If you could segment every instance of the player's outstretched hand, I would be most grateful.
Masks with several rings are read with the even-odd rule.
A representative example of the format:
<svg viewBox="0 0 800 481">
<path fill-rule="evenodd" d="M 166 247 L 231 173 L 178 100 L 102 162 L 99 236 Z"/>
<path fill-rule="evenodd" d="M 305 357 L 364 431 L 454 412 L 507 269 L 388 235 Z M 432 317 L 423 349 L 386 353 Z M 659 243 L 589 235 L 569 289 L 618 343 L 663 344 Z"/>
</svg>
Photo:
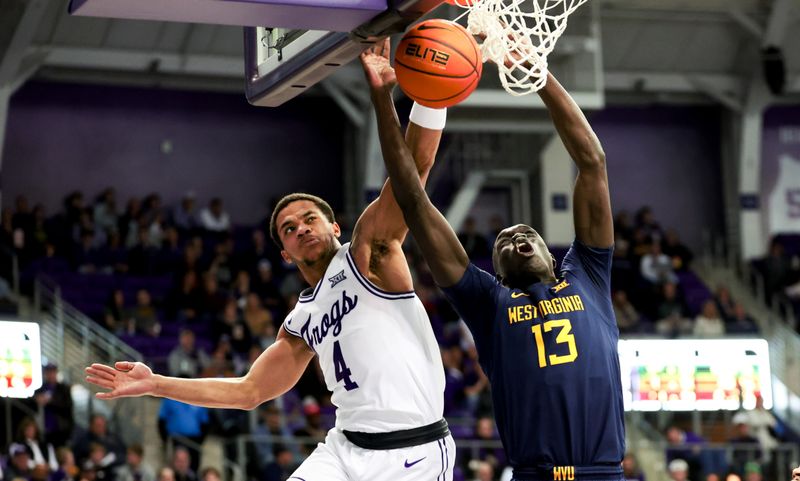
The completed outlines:
<svg viewBox="0 0 800 481">
<path fill-rule="evenodd" d="M 390 41 L 388 37 L 383 42 L 379 42 L 362 52 L 360 56 L 361 62 L 369 85 L 372 90 L 389 90 L 393 89 L 397 82 L 395 72 L 390 62 Z"/>
<path fill-rule="evenodd" d="M 116 363 L 114 368 L 101 364 L 95 363 L 85 369 L 87 375 L 86 380 L 91 383 L 110 391 L 100 392 L 95 395 L 99 399 L 114 399 L 124 397 L 132 397 L 145 395 L 153 393 L 155 386 L 155 378 L 150 368 L 143 363 L 122 361 Z"/>
</svg>

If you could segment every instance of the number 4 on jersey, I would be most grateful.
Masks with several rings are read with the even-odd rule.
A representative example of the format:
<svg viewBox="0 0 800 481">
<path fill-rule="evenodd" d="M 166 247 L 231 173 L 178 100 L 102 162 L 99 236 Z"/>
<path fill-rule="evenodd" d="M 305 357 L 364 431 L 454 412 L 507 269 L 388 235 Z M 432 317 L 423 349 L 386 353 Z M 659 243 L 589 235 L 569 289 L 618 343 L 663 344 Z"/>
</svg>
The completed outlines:
<svg viewBox="0 0 800 481">
<path fill-rule="evenodd" d="M 340 341 L 335 341 L 333 348 L 333 356 L 336 381 L 344 381 L 344 386 L 347 391 L 353 390 L 359 387 L 357 383 L 351 380 L 351 371 L 347 366 L 343 357 L 339 342 Z"/>
</svg>

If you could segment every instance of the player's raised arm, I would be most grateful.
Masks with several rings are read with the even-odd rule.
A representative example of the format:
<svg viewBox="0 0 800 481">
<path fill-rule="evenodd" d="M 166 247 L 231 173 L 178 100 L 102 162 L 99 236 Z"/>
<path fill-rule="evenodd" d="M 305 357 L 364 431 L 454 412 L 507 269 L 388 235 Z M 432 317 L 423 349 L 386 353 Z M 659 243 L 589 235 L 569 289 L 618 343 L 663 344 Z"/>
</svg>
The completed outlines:
<svg viewBox="0 0 800 481">
<path fill-rule="evenodd" d="M 402 214 L 396 202 L 391 184 L 386 180 L 377 199 L 368 206 L 359 218 L 353 233 L 351 251 L 360 270 L 379 286 L 388 291 L 405 291 L 413 289 L 411 278 L 401 246 L 408 230 Z M 406 133 L 406 142 L 410 147 L 415 163 L 416 176 L 424 184 L 433 165 L 441 136 L 441 128 L 425 128 L 411 121 Z M 389 61 L 390 47 L 388 37 L 384 42 L 362 53 L 361 60 L 370 88 L 391 91 L 396 84 L 396 75 Z"/>
<path fill-rule="evenodd" d="M 114 367 L 94 363 L 86 369 L 87 381 L 109 391 L 96 394 L 99 399 L 111 399 L 149 395 L 168 398 L 194 405 L 215 408 L 253 409 L 265 401 L 275 398 L 288 391 L 297 381 L 314 355 L 301 338 L 289 335 L 282 328 L 276 342 L 262 353 L 245 376 L 236 378 L 212 378 L 186 379 L 156 375 L 144 364 L 136 362 L 117 362 Z"/>
<path fill-rule="evenodd" d="M 558 133 L 568 152 L 578 167 L 578 174 L 574 190 L 573 209 L 576 237 L 582 242 L 590 246 L 603 248 L 610 247 L 614 243 L 613 225 L 605 157 L 601 144 L 581 110 L 569 94 L 552 75 L 548 74 L 547 84 L 538 92 L 548 109 Z"/>
<path fill-rule="evenodd" d="M 462 277 L 468 265 L 469 260 L 455 233 L 445 218 L 430 201 L 418 174 L 413 154 L 403 138 L 390 90 L 372 88 L 371 95 L 377 118 L 379 135 L 383 156 L 389 175 L 389 180 L 397 202 L 408 226 L 417 241 L 438 285 L 445 287 L 456 284 Z"/>
</svg>

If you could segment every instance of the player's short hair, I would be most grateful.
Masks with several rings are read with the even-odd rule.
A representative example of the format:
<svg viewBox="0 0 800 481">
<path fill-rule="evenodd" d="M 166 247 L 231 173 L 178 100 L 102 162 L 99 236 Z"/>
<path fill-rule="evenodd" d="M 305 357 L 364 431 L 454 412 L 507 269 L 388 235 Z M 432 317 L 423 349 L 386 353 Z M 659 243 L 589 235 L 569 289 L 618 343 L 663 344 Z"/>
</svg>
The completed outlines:
<svg viewBox="0 0 800 481">
<path fill-rule="evenodd" d="M 283 197 L 277 204 L 273 211 L 270 221 L 270 234 L 273 241 L 281 250 L 284 248 L 278 232 L 277 219 L 279 213 L 291 203 L 298 201 L 309 201 L 314 203 L 331 223 L 335 222 L 335 218 L 333 210 L 328 203 L 321 198 L 310 194 L 300 193 L 293 193 Z"/>
</svg>

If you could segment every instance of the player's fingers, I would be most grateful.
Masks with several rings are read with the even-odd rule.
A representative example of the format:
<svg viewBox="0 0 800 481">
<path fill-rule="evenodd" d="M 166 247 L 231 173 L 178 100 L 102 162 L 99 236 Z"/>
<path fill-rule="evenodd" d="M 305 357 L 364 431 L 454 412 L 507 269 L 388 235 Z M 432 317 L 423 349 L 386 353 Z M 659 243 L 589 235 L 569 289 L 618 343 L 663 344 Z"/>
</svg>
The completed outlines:
<svg viewBox="0 0 800 481">
<path fill-rule="evenodd" d="M 87 376 L 86 379 L 87 382 L 94 384 L 103 388 L 113 389 L 113 382 L 109 381 L 105 379 L 89 376 Z"/>
<path fill-rule="evenodd" d="M 96 394 L 96 398 L 104 400 L 109 400 L 114 399 L 118 396 L 112 392 L 101 392 Z"/>
<path fill-rule="evenodd" d="M 381 45 L 381 56 L 388 57 L 390 53 L 390 40 L 388 36 L 387 38 L 385 38 Z"/>
<path fill-rule="evenodd" d="M 117 370 L 124 371 L 128 371 L 132 369 L 133 369 L 135 363 L 127 361 L 121 361 L 115 363 L 115 367 Z"/>
<path fill-rule="evenodd" d="M 115 371 L 112 367 L 97 363 L 93 363 L 88 369 L 93 369 L 99 371 L 106 372 L 113 376 L 117 373 Z"/>
<path fill-rule="evenodd" d="M 113 380 L 115 376 L 114 374 L 109 372 L 93 368 L 94 367 L 90 367 L 85 370 L 87 375 L 98 378 L 103 379 L 109 380 Z"/>
</svg>

